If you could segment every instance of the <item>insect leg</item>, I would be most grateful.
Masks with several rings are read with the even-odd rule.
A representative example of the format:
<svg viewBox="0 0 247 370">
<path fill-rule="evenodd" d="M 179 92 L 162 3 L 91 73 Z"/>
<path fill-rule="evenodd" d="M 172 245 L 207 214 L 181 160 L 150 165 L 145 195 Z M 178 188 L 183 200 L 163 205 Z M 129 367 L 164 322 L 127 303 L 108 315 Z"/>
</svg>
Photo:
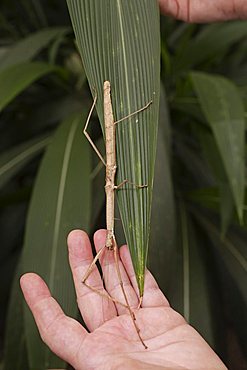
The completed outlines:
<svg viewBox="0 0 247 370">
<path fill-rule="evenodd" d="M 100 256 L 103 252 L 105 250 L 105 246 L 103 247 L 102 247 L 96 255 L 91 263 L 88 268 L 82 280 L 82 283 L 86 283 L 85 282 L 91 273 L 94 267 Z"/>
<path fill-rule="evenodd" d="M 117 190 L 121 188 L 121 187 L 127 183 L 132 185 L 138 188 L 145 188 L 149 186 L 147 184 L 141 185 L 139 185 L 129 181 L 129 180 L 126 179 L 124 180 L 119 184 L 114 186 L 114 189 Z"/>
<path fill-rule="evenodd" d="M 131 113 L 128 115 L 114 122 L 114 124 L 117 124 L 131 117 L 132 116 L 145 110 L 152 104 L 152 99 L 151 101 L 146 104 L 146 105 L 132 113 Z"/>
<path fill-rule="evenodd" d="M 90 275 L 92 271 L 103 252 L 107 249 L 106 245 L 100 249 L 89 266 L 81 282 L 88 288 L 94 292 L 105 298 L 109 299 L 115 303 L 119 304 L 126 308 L 128 308 L 127 305 L 126 305 L 122 303 L 110 296 L 107 291 L 102 291 L 93 287 L 94 286 L 88 285 L 86 281 Z"/>
<path fill-rule="evenodd" d="M 86 121 L 85 128 L 84 126 L 83 132 L 86 137 L 91 145 L 102 162 L 105 166 L 107 166 L 106 165 L 105 161 L 103 157 L 94 143 L 87 131 L 87 130 L 90 120 L 93 110 L 96 104 L 97 98 L 97 94 L 95 94 L 95 97 L 93 103 Z"/>
</svg>

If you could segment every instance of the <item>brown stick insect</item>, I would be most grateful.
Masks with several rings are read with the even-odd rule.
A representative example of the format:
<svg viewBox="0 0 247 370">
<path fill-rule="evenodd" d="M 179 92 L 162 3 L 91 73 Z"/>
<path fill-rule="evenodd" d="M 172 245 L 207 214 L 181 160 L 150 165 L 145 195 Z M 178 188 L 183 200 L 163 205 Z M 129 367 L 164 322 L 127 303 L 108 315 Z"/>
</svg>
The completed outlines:
<svg viewBox="0 0 247 370">
<path fill-rule="evenodd" d="M 114 213 L 115 191 L 121 188 L 124 184 L 129 183 L 133 185 L 137 188 L 143 188 L 148 186 L 146 185 L 135 185 L 126 179 L 116 186 L 115 181 L 115 177 L 117 168 L 116 157 L 116 125 L 130 117 L 148 108 L 152 102 L 151 101 L 143 107 L 121 119 L 117 121 L 114 121 L 110 90 L 111 88 L 109 81 L 104 81 L 104 116 L 105 134 L 106 156 L 105 160 L 93 142 L 87 131 L 88 125 L 97 100 L 97 94 L 95 94 L 94 100 L 91 108 L 83 131 L 88 140 L 105 167 L 106 169 L 105 183 L 106 203 L 106 223 L 107 233 L 105 246 L 98 252 L 89 267 L 82 280 L 82 283 L 86 285 L 88 288 L 120 305 L 124 306 L 129 312 L 139 338 L 144 347 L 147 348 L 140 334 L 140 330 L 137 325 L 135 316 L 129 304 L 127 296 L 124 287 L 120 271 L 118 260 L 118 249 L 114 232 Z M 119 280 L 119 283 L 123 294 L 125 305 L 112 297 L 108 293 L 104 293 L 89 285 L 86 281 L 95 265 L 105 249 L 113 251 L 117 275 Z M 141 303 L 140 301 L 139 308 Z"/>
</svg>

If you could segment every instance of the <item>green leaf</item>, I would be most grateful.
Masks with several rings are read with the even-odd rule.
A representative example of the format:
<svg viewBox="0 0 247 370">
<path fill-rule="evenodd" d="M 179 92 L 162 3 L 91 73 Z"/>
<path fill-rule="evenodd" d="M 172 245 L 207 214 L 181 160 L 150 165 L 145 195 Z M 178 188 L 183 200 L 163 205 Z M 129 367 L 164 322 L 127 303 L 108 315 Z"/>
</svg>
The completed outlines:
<svg viewBox="0 0 247 370">
<path fill-rule="evenodd" d="M 246 233 L 245 231 L 243 240 L 238 236 L 232 232 L 228 233 L 222 240 L 215 218 L 205 216 L 194 210 L 197 219 L 205 230 L 206 233 L 211 240 L 214 246 L 219 253 L 222 263 L 224 263 L 227 269 L 231 275 L 243 297 L 246 305 L 247 303 L 246 282 L 247 264 Z"/>
<path fill-rule="evenodd" d="M 164 90 L 161 89 L 160 119 L 159 126 L 159 132 L 157 142 L 157 152 L 155 168 L 155 174 L 152 207 L 151 227 L 150 238 L 150 244 L 148 260 L 148 265 L 155 277 L 161 289 L 165 292 L 169 283 L 171 271 L 170 268 L 176 242 L 176 223 L 173 184 L 172 182 L 170 158 L 170 144 L 171 138 L 168 108 Z"/>
<path fill-rule="evenodd" d="M 192 72 L 191 77 L 203 111 L 207 120 L 211 127 L 223 163 L 239 218 L 242 221 L 243 210 L 244 186 L 244 144 L 245 122 L 245 116 L 243 103 L 238 90 L 234 84 L 228 80 L 222 77 L 209 75 L 197 72 Z"/>
<path fill-rule="evenodd" d="M 202 28 L 201 32 L 198 33 L 196 37 L 190 40 L 182 50 L 176 57 L 174 63 L 178 69 L 186 70 L 187 69 L 196 66 L 204 61 L 208 61 L 209 59 L 214 57 L 223 52 L 229 48 L 235 43 L 242 39 L 246 38 L 247 32 L 247 25 L 245 21 L 236 21 L 234 22 L 216 23 L 208 25 Z"/>
<path fill-rule="evenodd" d="M 190 216 L 187 212 L 184 201 L 179 201 L 178 214 L 178 241 L 176 251 L 173 260 L 173 270 L 171 276 L 170 286 L 167 294 L 172 306 L 182 314 L 189 323 L 194 326 L 211 345 L 215 345 L 215 333 L 214 329 L 216 321 L 213 312 L 210 297 L 213 290 L 213 286 L 210 282 L 210 278 L 212 274 L 210 267 L 206 262 L 208 257 L 206 253 L 207 249 L 203 250 L 204 241 L 199 238 L 200 234 L 198 234 Z"/>
<path fill-rule="evenodd" d="M 32 186 L 31 185 L 29 186 L 23 186 L 19 189 L 11 191 L 2 192 L 2 194 L 0 197 L 0 208 L 4 208 L 11 205 L 17 206 L 18 204 L 26 202 L 30 200 L 32 190 Z"/>
<path fill-rule="evenodd" d="M 225 237 L 222 239 L 218 225 L 219 223 L 217 218 L 210 212 L 199 213 L 194 207 L 193 212 L 197 220 L 205 231 L 205 234 L 202 239 L 209 238 L 214 248 L 214 264 L 216 265 L 218 278 L 221 285 L 221 297 L 223 297 L 224 312 L 230 319 L 233 330 L 237 332 L 239 343 L 243 349 L 243 353 L 246 353 L 246 329 L 247 317 L 246 313 L 247 303 L 246 284 L 247 262 L 247 256 L 246 241 L 247 235 L 246 230 L 238 226 L 231 227 Z M 237 311 L 239 315 L 235 315 Z"/>
<path fill-rule="evenodd" d="M 230 187 L 224 167 L 219 151 L 217 147 L 213 135 L 207 131 L 203 131 L 200 127 L 199 130 L 197 128 L 197 134 L 199 138 L 203 153 L 218 183 L 220 194 L 220 205 L 221 221 L 221 225 L 222 237 L 226 232 L 228 227 L 231 221 L 234 209 L 234 202 Z"/>
<path fill-rule="evenodd" d="M 194 189 L 195 184 L 201 186 L 210 186 L 215 183 L 212 175 L 205 164 L 205 162 L 199 154 L 198 152 L 198 148 L 195 149 L 192 145 L 188 145 L 187 140 L 184 139 L 182 135 L 177 135 L 174 143 L 176 146 L 176 150 L 178 157 L 182 164 L 186 169 L 187 174 L 192 176 L 193 180 L 192 185 Z"/>
<path fill-rule="evenodd" d="M 49 124 L 56 122 L 60 122 L 66 119 L 72 115 L 79 113 L 83 111 L 83 107 L 80 100 L 76 99 L 75 96 L 70 95 L 66 95 L 59 98 L 58 99 L 54 98 L 46 102 L 43 101 L 42 104 L 33 111 L 31 116 L 30 121 L 34 121 L 38 127 L 42 127 L 44 123 Z"/>
<path fill-rule="evenodd" d="M 126 238 L 131 254 L 141 296 L 143 294 L 144 276 L 148 249 L 154 169 L 158 120 L 160 79 L 160 49 L 159 16 L 158 4 L 156 0 L 134 0 L 117 1 L 105 0 L 100 1 L 94 0 L 67 0 L 70 14 L 77 42 L 91 90 L 96 89 L 98 97 L 97 109 L 103 131 L 104 130 L 103 113 L 103 82 L 109 79 L 112 89 L 112 102 L 115 120 L 122 118 L 142 107 L 152 100 L 153 104 L 148 109 L 117 125 L 116 145 L 117 149 L 117 183 L 127 179 L 136 184 L 148 184 L 147 188 L 139 189 L 129 185 L 117 192 L 117 197 Z"/>
<path fill-rule="evenodd" d="M 0 112 L 19 94 L 24 90 L 31 84 L 36 80 L 49 73 L 53 72 L 58 71 L 58 67 L 54 65 L 50 65 L 45 63 L 38 62 L 36 63 L 27 63 L 15 65 L 0 72 Z"/>
<path fill-rule="evenodd" d="M 199 106 L 196 98 L 185 97 L 183 98 L 179 97 L 175 97 L 172 102 L 171 104 L 171 108 L 175 111 L 181 112 L 184 116 L 184 114 L 196 119 L 197 122 L 205 123 L 205 119 L 203 115 Z"/>
<path fill-rule="evenodd" d="M 195 190 L 187 192 L 185 194 L 186 199 L 196 203 L 203 207 L 210 209 L 210 210 L 220 212 L 221 206 L 221 202 L 222 202 L 220 193 L 221 189 L 214 187 L 209 187 L 207 188 L 202 188 Z M 247 203 L 247 190 L 245 187 L 245 192 L 244 213 L 244 219 L 246 220 Z M 234 221 L 238 222 L 237 221 L 237 216 L 238 215 L 234 214 Z M 225 233 L 223 233 L 222 237 L 225 237 Z M 244 224 L 246 225 L 246 221 L 245 220 Z"/>
<path fill-rule="evenodd" d="M 20 288 L 19 281 L 21 274 L 21 262 L 19 262 L 17 270 L 14 279 L 13 285 L 11 290 L 11 294 L 8 312 L 4 348 L 4 365 L 3 370 L 29 370 L 28 364 L 26 342 L 24 324 L 23 301 L 23 296 Z"/>
<path fill-rule="evenodd" d="M 43 137 L 41 138 L 35 139 L 21 144 L 7 151 L 0 156 L 0 188 L 2 187 L 31 160 L 45 148 L 50 141 L 50 137 Z"/>
<path fill-rule="evenodd" d="M 8 49 L 0 59 L 0 70 L 8 68 L 14 65 L 30 61 L 33 58 L 44 48 L 55 39 L 59 38 L 66 34 L 70 31 L 70 27 L 56 27 L 52 28 L 47 28 L 40 31 L 34 33 L 30 35 L 18 42 L 13 46 Z"/>
<path fill-rule="evenodd" d="M 206 188 L 202 188 L 187 192 L 186 194 L 186 198 L 201 205 L 202 206 L 210 209 L 219 211 L 220 207 L 220 198 L 219 189 L 215 187 L 208 187 Z"/>
<path fill-rule="evenodd" d="M 85 117 L 76 116 L 65 121 L 58 130 L 44 157 L 36 182 L 28 215 L 23 255 L 23 272 L 33 271 L 41 275 L 45 280 L 54 296 L 68 315 L 75 317 L 77 312 L 77 307 L 71 273 L 69 268 L 68 261 L 66 239 L 70 229 L 81 228 L 88 230 L 89 226 L 91 197 L 90 188 L 90 149 L 86 140 L 81 133 L 81 128 Z M 29 363 L 31 369 L 40 370 L 48 368 L 65 368 L 64 361 L 56 357 L 42 342 L 31 314 L 26 307 L 25 312 L 25 323 Z"/>
</svg>

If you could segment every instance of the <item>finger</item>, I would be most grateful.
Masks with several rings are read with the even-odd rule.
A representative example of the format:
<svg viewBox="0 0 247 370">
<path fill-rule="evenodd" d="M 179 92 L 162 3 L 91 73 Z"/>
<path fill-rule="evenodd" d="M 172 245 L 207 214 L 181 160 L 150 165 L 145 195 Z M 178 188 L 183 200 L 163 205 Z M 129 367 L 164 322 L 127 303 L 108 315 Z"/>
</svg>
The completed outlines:
<svg viewBox="0 0 247 370">
<path fill-rule="evenodd" d="M 247 6 L 242 4 L 239 6 L 235 3 L 235 7 L 232 1 L 219 0 L 215 1 L 201 0 L 202 1 L 194 0 L 159 0 L 160 9 L 163 13 L 184 21 L 189 22 L 202 23 L 219 21 L 239 18 L 246 17 L 247 10 Z"/>
<path fill-rule="evenodd" d="M 175 18 L 180 18 L 181 16 L 181 10 L 185 9 L 184 8 L 183 5 L 185 5 L 185 1 L 188 1 L 186 0 L 159 0 L 159 3 L 161 12 L 167 15 L 169 15 Z M 181 2 L 183 2 L 182 6 L 181 7 Z M 182 19 L 184 20 L 183 17 Z"/>
<path fill-rule="evenodd" d="M 75 320 L 66 316 L 59 305 L 53 297 L 52 297 L 48 288 L 44 281 L 37 275 L 33 273 L 27 273 L 21 277 L 20 284 L 26 301 L 34 317 L 42 339 L 54 353 L 76 368 L 78 368 L 78 355 L 83 342 L 87 335 L 87 331 Z"/>
<path fill-rule="evenodd" d="M 91 244 L 89 239 L 86 233 L 80 230 L 74 230 L 69 234 L 68 239 L 69 260 L 71 268 L 75 286 L 78 304 L 81 313 L 85 323 L 91 332 L 100 326 L 106 321 L 111 319 L 117 315 L 115 306 L 113 302 L 99 294 L 93 291 L 84 284 L 82 282 L 83 278 L 87 272 L 90 265 L 93 259 Z M 102 280 L 96 264 L 87 279 L 86 283 L 103 294 L 106 293 L 103 287 Z"/>
<path fill-rule="evenodd" d="M 144 293 L 142 301 L 142 307 L 149 307 L 170 306 L 168 301 L 160 289 L 155 279 L 152 275 L 149 270 L 146 270 L 145 276 Z M 120 253 L 121 259 L 124 265 L 132 285 L 137 293 L 138 295 L 138 288 L 135 275 L 128 247 L 125 245 L 120 248 Z"/>
<path fill-rule="evenodd" d="M 106 250 L 103 255 L 100 259 L 100 263 L 102 268 L 104 278 L 105 286 L 109 294 L 117 300 L 124 304 L 126 304 L 120 283 L 120 278 L 123 283 L 123 287 L 127 297 L 130 307 L 135 308 L 138 306 L 139 300 L 137 295 L 131 284 L 127 274 L 123 265 L 120 258 L 117 260 L 121 277 L 119 276 L 117 271 L 115 258 L 113 250 Z M 104 246 L 106 242 L 106 230 L 98 230 L 94 236 L 94 240 L 96 251 L 100 250 Z M 116 303 L 118 314 L 122 314 L 127 312 L 127 308 L 124 307 Z"/>
</svg>

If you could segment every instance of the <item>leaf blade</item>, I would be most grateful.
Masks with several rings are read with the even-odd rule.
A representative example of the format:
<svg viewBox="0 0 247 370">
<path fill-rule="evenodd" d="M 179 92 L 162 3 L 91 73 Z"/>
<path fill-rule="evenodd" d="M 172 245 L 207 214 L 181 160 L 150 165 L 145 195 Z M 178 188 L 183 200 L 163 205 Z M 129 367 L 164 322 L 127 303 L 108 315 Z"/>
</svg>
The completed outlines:
<svg viewBox="0 0 247 370">
<path fill-rule="evenodd" d="M 234 201 L 238 214 L 240 220 L 242 220 L 243 210 L 244 186 L 244 142 L 245 120 L 244 108 L 242 100 L 238 91 L 234 84 L 225 78 L 217 76 L 213 76 L 198 72 L 193 72 L 191 75 L 195 90 L 198 96 L 202 109 L 213 132 L 215 140 L 221 156 L 231 189 Z"/>
<path fill-rule="evenodd" d="M 155 174 L 152 207 L 150 242 L 148 261 L 148 266 L 155 276 L 161 290 L 165 293 L 169 284 L 171 272 L 171 263 L 174 256 L 174 251 L 176 243 L 176 215 L 173 184 L 172 179 L 170 158 L 171 140 L 171 132 L 167 101 L 164 89 L 161 89 L 160 119 L 158 132 L 156 161 L 155 166 Z"/>
<path fill-rule="evenodd" d="M 232 21 L 234 22 L 216 23 L 210 24 L 205 27 L 187 44 L 185 48 L 182 49 L 175 58 L 174 64 L 179 70 L 183 70 L 195 67 L 195 66 L 199 65 L 205 61 L 210 60 L 210 58 L 215 58 L 218 54 L 223 52 L 232 46 L 233 44 L 238 42 L 245 38 L 247 33 L 247 29 L 246 22 L 242 21 Z"/>
<path fill-rule="evenodd" d="M 52 28 L 46 28 L 32 34 L 21 40 L 8 49 L 5 53 L 0 59 L 0 70 L 11 67 L 16 64 L 27 62 L 34 58 L 37 54 L 51 42 L 55 39 L 60 37 L 64 35 L 70 31 L 69 27 L 54 27 Z"/>
<path fill-rule="evenodd" d="M 47 146 L 50 141 L 50 137 L 41 138 L 35 139 L 21 144 L 7 151 L 0 156 L 0 188 L 4 186 L 18 171 L 22 169 L 25 164 L 26 164 L 35 156 Z"/>
<path fill-rule="evenodd" d="M 20 289 L 19 281 L 21 274 L 21 261 L 20 261 L 16 272 L 12 286 L 9 306 L 7 319 L 6 332 L 4 347 L 4 370 L 10 370 L 14 368 L 17 370 L 29 370 L 27 356 L 26 340 L 24 324 L 23 305 L 23 297 L 22 293 Z"/>
<path fill-rule="evenodd" d="M 177 246 L 173 260 L 173 273 L 167 295 L 172 306 L 185 317 L 189 324 L 195 327 L 208 342 L 213 347 L 216 343 L 217 330 L 213 327 L 217 326 L 219 319 L 215 320 L 210 299 L 210 296 L 214 290 L 214 286 L 211 281 L 212 272 L 209 266 L 205 263 L 205 257 L 207 257 L 207 248 L 200 248 L 204 241 L 197 237 L 197 231 L 184 202 L 181 199 L 178 204 L 178 230 Z M 204 314 L 201 315 L 202 309 Z"/>
<path fill-rule="evenodd" d="M 50 65 L 45 63 L 38 62 L 36 63 L 26 63 L 18 65 L 15 65 L 0 72 L 0 112 L 19 94 L 32 83 L 36 80 L 47 74 L 58 70 L 58 67 L 54 65 Z"/>
</svg>

